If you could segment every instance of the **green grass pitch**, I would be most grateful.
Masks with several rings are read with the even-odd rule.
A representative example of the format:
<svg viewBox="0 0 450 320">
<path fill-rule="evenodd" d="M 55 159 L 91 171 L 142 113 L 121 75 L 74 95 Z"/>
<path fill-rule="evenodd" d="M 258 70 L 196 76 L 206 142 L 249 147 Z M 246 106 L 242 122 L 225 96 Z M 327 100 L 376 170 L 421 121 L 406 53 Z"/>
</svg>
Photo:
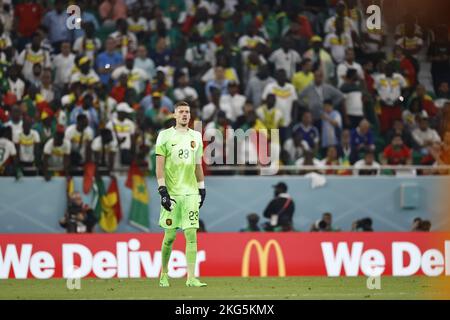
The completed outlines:
<svg viewBox="0 0 450 320">
<path fill-rule="evenodd" d="M 397 299 L 439 299 L 442 294 L 437 288 L 439 284 L 439 278 L 417 277 L 402 277 L 398 278 L 386 277 L 381 277 L 381 289 L 367 290 L 366 277 L 340 278 L 314 277 L 288 277 L 284 278 L 272 277 L 262 278 L 254 277 L 250 278 L 228 277 L 202 277 L 201 279 L 207 283 L 209 287 L 197 288 L 185 288 L 185 279 L 171 279 L 171 288 L 159 288 L 157 279 L 111 279 L 107 280 L 95 279 L 81 279 L 81 290 L 68 290 L 65 279 L 37 280 L 33 279 L 23 280 L 0 280 L 0 299 L 181 299 L 185 300 L 194 299 L 221 299 L 244 300 L 263 299 L 267 300 L 284 299 Z"/>
</svg>

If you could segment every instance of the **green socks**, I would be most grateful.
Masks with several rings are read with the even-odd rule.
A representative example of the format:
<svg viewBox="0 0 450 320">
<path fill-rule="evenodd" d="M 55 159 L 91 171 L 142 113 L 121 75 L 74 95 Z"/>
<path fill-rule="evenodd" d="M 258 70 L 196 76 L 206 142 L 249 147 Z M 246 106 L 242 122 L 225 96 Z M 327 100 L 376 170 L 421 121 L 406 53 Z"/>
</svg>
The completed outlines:
<svg viewBox="0 0 450 320">
<path fill-rule="evenodd" d="M 186 242 L 186 248 L 185 255 L 186 253 L 187 264 L 188 278 L 195 278 L 195 272 L 197 249 L 197 230 L 194 228 L 184 229 L 184 231 Z M 168 265 L 170 258 L 173 243 L 176 237 L 176 229 L 166 229 L 162 245 L 161 253 L 162 257 L 162 273 L 168 273 Z"/>
<path fill-rule="evenodd" d="M 170 257 L 172 250 L 172 246 L 174 241 L 176 237 L 176 229 L 166 229 L 162 245 L 161 253 L 162 255 L 162 273 L 167 273 L 168 271 L 168 265 Z"/>
<path fill-rule="evenodd" d="M 197 247 L 197 230 L 194 228 L 190 228 L 184 230 L 186 241 L 186 254 L 188 273 L 188 279 L 193 278 L 195 278 L 195 267 L 196 263 Z"/>
</svg>

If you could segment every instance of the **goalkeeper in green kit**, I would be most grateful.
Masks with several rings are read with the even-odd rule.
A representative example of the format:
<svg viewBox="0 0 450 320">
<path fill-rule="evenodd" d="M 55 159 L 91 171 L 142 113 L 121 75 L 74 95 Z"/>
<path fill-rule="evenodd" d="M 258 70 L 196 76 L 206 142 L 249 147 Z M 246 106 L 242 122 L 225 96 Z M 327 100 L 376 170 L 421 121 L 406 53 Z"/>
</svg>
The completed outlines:
<svg viewBox="0 0 450 320">
<path fill-rule="evenodd" d="M 199 209 L 203 204 L 206 195 L 203 171 L 201 165 L 203 150 L 202 138 L 201 133 L 188 128 L 190 117 L 190 108 L 187 102 L 177 102 L 174 108 L 174 114 L 176 122 L 176 126 L 162 131 L 158 134 L 156 145 L 156 173 L 158 184 L 158 190 L 161 197 L 161 208 L 159 224 L 165 231 L 162 247 L 162 270 L 158 286 L 169 287 L 168 265 L 177 230 L 181 228 L 184 232 L 186 240 L 187 277 L 186 286 L 191 287 L 201 287 L 207 285 L 195 278 L 195 270 L 197 250 L 197 230 L 199 226 Z"/>
</svg>

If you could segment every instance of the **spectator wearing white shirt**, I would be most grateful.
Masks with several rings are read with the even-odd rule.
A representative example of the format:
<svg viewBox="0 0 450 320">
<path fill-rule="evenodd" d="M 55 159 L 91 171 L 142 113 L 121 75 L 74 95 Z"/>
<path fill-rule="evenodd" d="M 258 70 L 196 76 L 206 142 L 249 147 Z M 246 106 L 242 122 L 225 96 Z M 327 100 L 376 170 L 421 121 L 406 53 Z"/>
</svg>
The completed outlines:
<svg viewBox="0 0 450 320">
<path fill-rule="evenodd" d="M 131 11 L 131 14 L 127 19 L 128 26 L 128 30 L 136 35 L 138 39 L 142 39 L 142 38 L 148 30 L 148 24 L 146 20 L 142 15 L 141 17 L 142 12 L 140 11 L 138 6 L 134 6 Z"/>
<path fill-rule="evenodd" d="M 118 80 L 121 75 L 126 74 L 128 77 L 128 86 L 133 88 L 137 94 L 141 94 L 144 90 L 147 82 L 150 80 L 148 74 L 144 70 L 134 66 L 134 61 L 135 57 L 132 53 L 128 53 L 125 58 L 125 65 L 119 66 L 113 71 L 111 76 L 113 80 Z"/>
<path fill-rule="evenodd" d="M 94 137 L 94 131 L 89 127 L 88 122 L 88 117 L 84 114 L 79 114 L 76 120 L 76 124 L 69 125 L 65 132 L 65 138 L 71 142 L 71 165 L 76 166 L 80 166 L 87 162 L 91 161 L 91 151 L 90 146 L 92 141 Z"/>
<path fill-rule="evenodd" d="M 170 30 L 172 26 L 172 20 L 168 17 L 164 16 L 164 13 L 159 6 L 155 6 L 153 16 L 154 14 L 154 18 L 149 20 L 148 23 L 148 30 L 151 32 L 156 32 L 158 27 L 158 24 L 163 24 L 166 30 Z"/>
<path fill-rule="evenodd" d="M 322 162 L 318 159 L 314 157 L 314 153 L 311 151 L 305 151 L 304 156 L 300 158 L 295 162 L 295 166 L 302 168 L 302 166 L 307 166 L 305 165 L 314 166 L 318 168 L 322 167 Z M 309 172 L 318 171 L 309 169 L 307 170 L 302 170 L 298 173 L 303 174 L 305 174 Z"/>
<path fill-rule="evenodd" d="M 14 174 L 16 165 L 17 157 L 16 147 L 12 141 L 12 131 L 10 127 L 4 127 L 0 129 L 0 176 L 9 176 Z"/>
<path fill-rule="evenodd" d="M 270 55 L 269 60 L 274 66 L 276 71 L 277 70 L 281 69 L 285 70 L 287 78 L 291 79 L 297 69 L 297 65 L 301 63 L 301 57 L 296 51 L 292 49 L 292 43 L 290 39 L 284 38 L 281 43 L 281 48 L 276 50 Z"/>
<path fill-rule="evenodd" d="M 2 19 L 0 19 L 0 51 L 3 51 L 8 48 L 12 46 L 12 42 L 8 31 L 5 31 L 4 26 Z"/>
<path fill-rule="evenodd" d="M 91 62 L 89 58 L 84 56 L 79 59 L 76 63 L 79 69 L 79 70 L 71 74 L 69 83 L 71 84 L 79 82 L 83 85 L 92 86 L 98 84 L 101 80 L 98 74 L 94 70 L 91 66 Z"/>
<path fill-rule="evenodd" d="M 87 22 L 83 24 L 84 35 L 76 39 L 73 45 L 73 51 L 79 55 L 87 56 L 90 60 L 92 65 L 95 60 L 96 56 L 102 45 L 102 44 L 99 38 L 95 37 L 95 25 L 91 22 Z"/>
<path fill-rule="evenodd" d="M 56 91 L 56 89 L 52 81 L 52 73 L 50 69 L 44 69 L 41 74 L 40 80 L 41 78 L 40 93 L 44 100 L 50 103 L 54 100 Z"/>
<path fill-rule="evenodd" d="M 20 77 L 19 79 L 20 70 L 20 66 L 13 64 L 8 69 L 8 83 L 9 91 L 13 93 L 19 101 L 23 98 L 25 91 L 25 83 Z"/>
<path fill-rule="evenodd" d="M 227 105 L 228 101 L 221 99 L 221 93 L 219 89 L 215 87 L 211 87 L 211 94 L 210 103 L 209 103 L 203 107 L 202 112 L 202 120 L 206 123 L 208 123 L 212 121 L 216 121 L 218 111 L 221 110 L 226 113 L 227 111 L 231 109 L 231 108 L 228 104 Z"/>
<path fill-rule="evenodd" d="M 13 104 L 10 110 L 10 120 L 3 125 L 6 127 L 11 127 L 13 140 L 21 131 L 22 133 L 22 124 L 23 126 L 22 113 L 20 108 L 17 104 Z"/>
<path fill-rule="evenodd" d="M 189 86 L 189 81 L 187 76 L 185 73 L 181 73 L 178 77 L 177 82 L 177 86 L 174 90 L 174 94 L 175 100 L 180 101 L 188 101 L 191 106 L 193 105 L 197 105 L 198 101 L 198 93 L 193 87 Z"/>
<path fill-rule="evenodd" d="M 350 127 L 352 129 L 358 126 L 360 122 L 364 117 L 363 87 L 360 83 L 359 78 L 355 69 L 348 69 L 344 78 L 344 83 L 340 86 L 340 90 L 344 95 L 344 102 L 346 113 L 347 120 Z"/>
<path fill-rule="evenodd" d="M 335 62 L 339 64 L 343 62 L 345 58 L 345 50 L 348 48 L 353 48 L 353 42 L 351 38 L 348 34 L 344 32 L 342 19 L 336 19 L 336 31 L 328 34 L 325 38 L 323 46 L 330 51 L 332 57 Z"/>
<path fill-rule="evenodd" d="M 44 146 L 43 153 L 43 169 L 44 177 L 48 182 L 51 178 L 51 174 L 50 170 L 55 171 L 63 171 L 67 177 L 69 173 L 71 145 L 69 140 L 65 139 L 64 132 L 64 127 L 58 125 L 55 133 L 53 137 L 48 140 Z"/>
<path fill-rule="evenodd" d="M 15 136 L 13 136 L 13 141 L 16 146 L 16 149 L 18 153 L 18 158 L 21 168 L 31 167 L 35 165 L 35 160 L 39 158 L 39 153 L 40 136 L 38 132 L 32 128 L 33 123 L 33 119 L 27 116 L 23 119 L 22 131 Z"/>
<path fill-rule="evenodd" d="M 311 150 L 308 144 L 303 138 L 301 134 L 292 134 L 292 137 L 286 140 L 283 145 L 283 149 L 287 151 L 289 158 L 290 163 L 295 163 L 304 156 L 305 152 Z"/>
<path fill-rule="evenodd" d="M 239 85 L 235 82 L 230 82 L 228 86 L 228 94 L 221 96 L 222 105 L 227 107 L 228 109 L 224 110 L 228 119 L 233 123 L 236 121 L 239 116 L 243 115 L 243 111 L 246 101 L 246 97 L 239 93 Z"/>
<path fill-rule="evenodd" d="M 292 111 L 294 103 L 298 98 L 297 93 L 294 86 L 287 81 L 286 73 L 284 69 L 280 69 L 276 71 L 276 82 L 274 82 L 267 84 L 263 92 L 262 97 L 264 101 L 270 93 L 274 94 L 276 97 L 276 103 L 275 107 L 280 110 L 283 114 L 283 122 L 286 127 L 290 125 L 292 121 Z"/>
<path fill-rule="evenodd" d="M 415 30 L 415 25 L 407 23 L 404 27 L 404 31 L 403 35 L 396 40 L 396 45 L 400 47 L 410 56 L 417 59 L 417 55 L 422 48 L 424 44 L 423 40 L 418 36 L 416 35 Z"/>
<path fill-rule="evenodd" d="M 402 37 L 406 34 L 406 30 L 407 28 L 411 28 L 415 31 L 413 32 L 415 36 L 421 37 L 423 36 L 423 32 L 421 27 L 417 24 L 417 17 L 411 14 L 406 14 L 402 19 L 402 23 L 396 26 L 395 29 L 395 39 L 398 39 Z"/>
<path fill-rule="evenodd" d="M 61 45 L 61 53 L 55 56 L 53 60 L 52 66 L 55 72 L 54 84 L 59 87 L 62 88 L 69 83 L 70 79 L 71 73 L 75 65 L 75 55 L 71 51 L 71 46 L 69 42 L 62 42 Z"/>
<path fill-rule="evenodd" d="M 339 20 L 343 20 L 343 31 L 350 37 L 352 37 L 352 33 L 358 34 L 358 30 L 357 26 L 353 20 L 349 17 L 345 16 L 346 11 L 347 9 L 346 4 L 341 0 L 336 6 L 336 15 L 329 18 L 325 21 L 324 30 L 325 33 L 328 34 L 335 32 L 337 28 L 337 24 Z"/>
<path fill-rule="evenodd" d="M 214 42 L 208 41 L 201 37 L 197 31 L 194 31 L 190 39 L 190 43 L 192 43 L 192 46 L 186 49 L 185 56 L 184 55 L 185 60 L 188 64 L 190 70 L 193 77 L 198 78 L 208 70 L 212 66 L 216 65 L 216 58 L 215 54 L 217 47 Z"/>
<path fill-rule="evenodd" d="M 94 160 L 98 167 L 107 167 L 109 173 L 114 169 L 115 155 L 118 150 L 117 141 L 113 138 L 113 134 L 111 130 L 104 128 L 100 130 L 100 134 L 92 141 L 91 148 L 94 156 Z"/>
<path fill-rule="evenodd" d="M 135 123 L 131 120 L 127 118 L 129 114 L 133 113 L 135 111 L 125 102 L 123 102 L 118 104 L 116 108 L 117 114 L 117 118 L 113 118 L 106 124 L 106 128 L 112 131 L 115 139 L 120 150 L 120 161 L 122 165 L 130 165 L 132 160 L 132 150 L 134 150 L 136 128 Z"/>
<path fill-rule="evenodd" d="M 25 48 L 18 56 L 16 61 L 18 65 L 22 66 L 22 73 L 25 79 L 31 81 L 34 79 L 33 74 L 33 65 L 38 64 L 45 68 L 49 68 L 51 65 L 50 55 L 49 55 L 48 51 L 44 50 L 41 45 L 41 35 L 35 34 L 32 39 L 31 46 Z"/>
<path fill-rule="evenodd" d="M 419 127 L 412 131 L 412 136 L 420 151 L 427 154 L 426 149 L 434 143 L 438 143 L 442 141 L 439 135 L 436 130 L 429 127 L 429 120 L 428 116 L 422 116 L 419 121 Z"/>
<path fill-rule="evenodd" d="M 110 34 L 109 37 L 115 40 L 116 47 L 119 48 L 123 58 L 130 52 L 134 52 L 137 48 L 137 38 L 134 33 L 130 32 L 128 29 L 128 22 L 124 19 L 118 19 L 116 22 L 116 29 L 118 30 Z"/>
<path fill-rule="evenodd" d="M 364 80 L 364 73 L 361 65 L 353 60 L 355 59 L 355 54 L 353 48 L 347 48 L 345 51 L 345 60 L 337 66 L 337 71 L 338 87 L 341 87 L 344 82 L 346 76 L 349 69 L 355 69 L 358 77 L 358 80 L 363 82 Z"/>
<path fill-rule="evenodd" d="M 238 43 L 239 48 L 243 51 L 247 50 L 251 50 L 253 49 L 260 43 L 265 45 L 266 41 L 262 36 L 258 35 L 258 31 L 257 27 L 253 24 L 251 24 L 248 29 L 248 33 L 244 35 L 243 35 L 239 38 Z"/>
<path fill-rule="evenodd" d="M 394 73 L 394 66 L 392 62 L 386 65 L 385 73 L 375 77 L 375 88 L 377 92 L 381 107 L 380 122 L 380 129 L 382 133 L 385 133 L 388 129 L 392 127 L 395 120 L 401 119 L 402 114 L 402 110 L 401 106 L 403 97 L 402 96 L 402 90 L 407 87 L 407 83 L 404 77 L 398 73 Z"/>
<path fill-rule="evenodd" d="M 353 175 L 379 175 L 380 173 L 381 165 L 376 160 L 375 162 L 375 157 L 374 153 L 369 151 L 370 152 L 366 152 L 363 159 L 357 161 L 353 166 L 354 170 L 353 171 Z"/>
</svg>

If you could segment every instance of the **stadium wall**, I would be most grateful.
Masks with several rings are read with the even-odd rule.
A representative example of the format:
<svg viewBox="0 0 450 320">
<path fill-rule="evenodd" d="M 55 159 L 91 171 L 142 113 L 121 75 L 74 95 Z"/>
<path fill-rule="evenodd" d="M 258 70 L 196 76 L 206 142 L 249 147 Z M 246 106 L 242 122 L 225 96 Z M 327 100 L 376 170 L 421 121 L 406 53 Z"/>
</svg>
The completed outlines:
<svg viewBox="0 0 450 320">
<path fill-rule="evenodd" d="M 409 178 L 384 176 L 376 177 L 345 177 L 329 176 L 325 186 L 313 189 L 309 178 L 293 176 L 259 177 L 235 176 L 231 177 L 206 177 L 207 199 L 199 217 L 205 222 L 207 232 L 232 232 L 237 231 L 246 226 L 246 215 L 251 212 L 261 213 L 274 194 L 271 186 L 280 181 L 285 181 L 295 202 L 294 227 L 300 231 L 307 231 L 312 223 L 321 217 L 322 213 L 328 211 L 334 214 L 334 226 L 349 231 L 352 221 L 369 216 L 373 219 L 375 231 L 406 231 L 410 229 L 412 221 L 415 217 L 432 220 L 433 230 L 441 230 L 448 219 L 446 212 L 446 202 L 441 200 L 443 195 L 441 188 L 448 182 L 448 178 L 433 176 L 426 176 Z M 29 177 L 16 181 L 12 178 L 0 178 L 0 233 L 60 233 L 64 231 L 58 224 L 58 219 L 63 215 L 66 204 L 66 183 L 64 178 L 53 178 L 50 182 L 46 182 L 40 177 Z M 131 191 L 124 186 L 125 177 L 119 177 L 118 181 L 124 218 L 119 227 L 117 232 L 137 232 L 138 230 L 128 224 L 127 220 L 131 197 Z M 151 232 L 161 231 L 157 224 L 159 213 L 159 199 L 155 179 L 147 179 L 149 189 Z M 81 190 L 82 178 L 74 178 L 75 190 Z M 92 194 L 82 195 L 87 203 L 91 202 Z M 105 178 L 106 188 L 109 183 L 109 178 Z"/>
</svg>

